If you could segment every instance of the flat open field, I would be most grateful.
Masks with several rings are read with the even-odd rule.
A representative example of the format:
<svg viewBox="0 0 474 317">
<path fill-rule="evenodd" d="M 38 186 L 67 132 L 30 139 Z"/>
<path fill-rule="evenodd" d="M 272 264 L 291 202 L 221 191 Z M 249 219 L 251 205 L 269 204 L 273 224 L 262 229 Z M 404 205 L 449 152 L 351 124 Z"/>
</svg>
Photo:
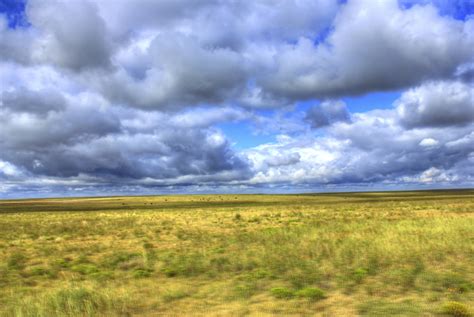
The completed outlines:
<svg viewBox="0 0 474 317">
<path fill-rule="evenodd" d="M 470 316 L 474 302 L 474 190 L 408 192 L 322 194 L 314 195 L 219 195 L 50 199 L 0 201 L 0 316 L 156 316 L 160 315 L 233 316 L 257 315 L 386 316 Z"/>
</svg>

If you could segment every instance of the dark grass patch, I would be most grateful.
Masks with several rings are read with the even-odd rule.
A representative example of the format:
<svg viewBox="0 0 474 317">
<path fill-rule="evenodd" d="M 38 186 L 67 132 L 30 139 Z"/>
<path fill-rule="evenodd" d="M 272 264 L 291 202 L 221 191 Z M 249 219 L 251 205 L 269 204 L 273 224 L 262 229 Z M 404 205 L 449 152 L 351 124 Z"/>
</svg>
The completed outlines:
<svg viewBox="0 0 474 317">
<path fill-rule="evenodd" d="M 358 312 L 363 316 L 375 317 L 388 316 L 420 316 L 422 313 L 422 309 L 418 304 L 411 301 L 393 302 L 388 301 L 384 300 L 372 300 L 361 304 L 358 308 Z"/>
<path fill-rule="evenodd" d="M 19 251 L 15 251 L 8 257 L 7 264 L 8 269 L 13 270 L 21 270 L 25 268 L 27 262 L 27 258 L 23 253 Z"/>
</svg>

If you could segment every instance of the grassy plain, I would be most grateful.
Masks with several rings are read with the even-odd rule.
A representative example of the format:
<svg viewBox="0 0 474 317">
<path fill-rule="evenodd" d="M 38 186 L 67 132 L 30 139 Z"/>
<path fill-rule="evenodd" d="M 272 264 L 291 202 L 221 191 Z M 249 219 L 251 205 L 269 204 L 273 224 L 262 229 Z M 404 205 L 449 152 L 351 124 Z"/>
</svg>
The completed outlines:
<svg viewBox="0 0 474 317">
<path fill-rule="evenodd" d="M 444 191 L 321 194 L 315 195 L 228 195 L 128 197 L 10 200 L 0 201 L 0 316 L 244 316 L 248 315 L 393 316 L 471 316 L 474 299 L 474 190 Z"/>
</svg>

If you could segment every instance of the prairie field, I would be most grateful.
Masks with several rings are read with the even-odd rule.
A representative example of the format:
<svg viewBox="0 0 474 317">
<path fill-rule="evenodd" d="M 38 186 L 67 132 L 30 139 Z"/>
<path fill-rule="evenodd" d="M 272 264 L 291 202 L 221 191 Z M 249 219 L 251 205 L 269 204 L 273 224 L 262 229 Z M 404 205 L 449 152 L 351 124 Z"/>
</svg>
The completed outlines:
<svg viewBox="0 0 474 317">
<path fill-rule="evenodd" d="M 450 190 L 444 191 L 389 192 L 285 195 L 199 195 L 6 200 L 0 201 L 0 316 L 354 316 L 472 316 L 474 301 L 474 190 Z"/>
</svg>

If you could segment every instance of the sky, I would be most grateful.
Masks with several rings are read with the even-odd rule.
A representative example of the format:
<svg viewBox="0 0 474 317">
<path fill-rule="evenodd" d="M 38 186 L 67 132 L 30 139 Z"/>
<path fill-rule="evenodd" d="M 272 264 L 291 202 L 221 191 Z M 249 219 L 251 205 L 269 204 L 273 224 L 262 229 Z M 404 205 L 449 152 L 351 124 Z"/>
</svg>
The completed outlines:
<svg viewBox="0 0 474 317">
<path fill-rule="evenodd" d="M 474 186 L 474 0 L 281 0 L 230 1 L 214 0 L 0 0 L 0 198 L 72 196 L 210 193 L 280 193 L 447 188 L 465 188 Z"/>
</svg>

